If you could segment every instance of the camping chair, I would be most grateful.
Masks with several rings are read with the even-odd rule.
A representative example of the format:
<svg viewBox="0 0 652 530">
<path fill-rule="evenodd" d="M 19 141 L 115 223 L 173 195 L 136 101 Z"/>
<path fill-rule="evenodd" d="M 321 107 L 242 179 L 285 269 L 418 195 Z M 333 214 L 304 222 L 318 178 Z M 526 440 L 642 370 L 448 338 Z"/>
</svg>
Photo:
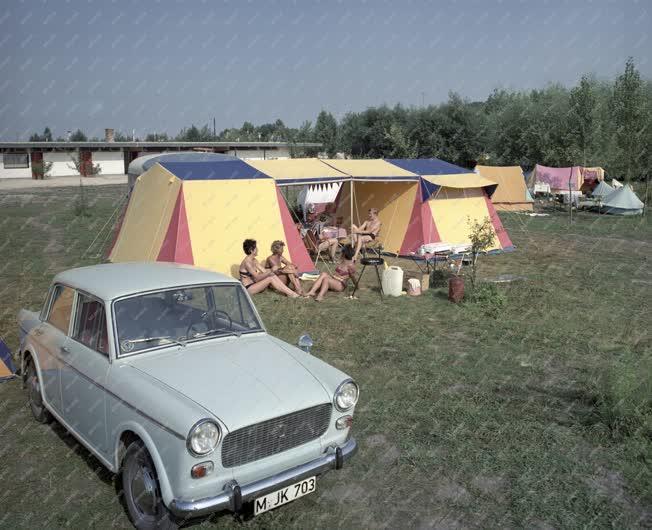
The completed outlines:
<svg viewBox="0 0 652 530">
<path fill-rule="evenodd" d="M 374 257 L 380 258 L 384 250 L 384 249 L 380 235 L 380 230 L 379 232 L 372 241 L 367 242 L 363 244 L 361 248 L 361 252 L 364 258 L 367 258 L 367 253 L 372 253 Z"/>
</svg>

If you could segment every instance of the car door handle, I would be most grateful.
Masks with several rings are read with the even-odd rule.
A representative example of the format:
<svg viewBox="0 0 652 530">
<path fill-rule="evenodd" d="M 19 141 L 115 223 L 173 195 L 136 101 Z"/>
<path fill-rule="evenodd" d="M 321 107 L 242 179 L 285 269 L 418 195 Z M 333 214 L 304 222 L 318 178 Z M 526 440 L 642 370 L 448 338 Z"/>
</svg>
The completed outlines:
<svg viewBox="0 0 652 530">
<path fill-rule="evenodd" d="M 70 353 L 70 349 L 69 348 L 65 346 L 61 346 L 60 349 L 61 352 L 64 353 Z"/>
</svg>

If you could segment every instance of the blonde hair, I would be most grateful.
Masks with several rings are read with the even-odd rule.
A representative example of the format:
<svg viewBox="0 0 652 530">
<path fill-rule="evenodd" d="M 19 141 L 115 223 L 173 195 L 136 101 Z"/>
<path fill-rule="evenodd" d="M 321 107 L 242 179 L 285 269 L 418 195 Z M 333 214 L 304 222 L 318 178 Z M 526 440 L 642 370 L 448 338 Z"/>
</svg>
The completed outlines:
<svg viewBox="0 0 652 530">
<path fill-rule="evenodd" d="M 275 240 L 272 244 L 271 246 L 271 250 L 273 254 L 280 253 L 282 253 L 284 246 L 285 248 L 285 244 L 283 241 L 279 240 Z"/>
</svg>

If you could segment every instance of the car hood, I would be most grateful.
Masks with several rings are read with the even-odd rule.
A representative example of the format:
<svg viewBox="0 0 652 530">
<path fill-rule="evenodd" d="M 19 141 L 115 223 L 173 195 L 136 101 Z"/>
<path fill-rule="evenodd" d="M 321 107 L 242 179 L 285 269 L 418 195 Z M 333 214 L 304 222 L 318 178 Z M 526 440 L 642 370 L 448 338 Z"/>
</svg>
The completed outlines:
<svg viewBox="0 0 652 530">
<path fill-rule="evenodd" d="M 268 419 L 323 403 L 330 402 L 332 398 L 319 381 L 277 341 L 273 341 L 265 334 L 247 336 L 220 338 L 176 348 L 170 351 L 154 352 L 142 357 L 137 356 L 130 359 L 131 366 L 167 385 L 197 403 L 222 421 L 229 431 Z"/>
</svg>

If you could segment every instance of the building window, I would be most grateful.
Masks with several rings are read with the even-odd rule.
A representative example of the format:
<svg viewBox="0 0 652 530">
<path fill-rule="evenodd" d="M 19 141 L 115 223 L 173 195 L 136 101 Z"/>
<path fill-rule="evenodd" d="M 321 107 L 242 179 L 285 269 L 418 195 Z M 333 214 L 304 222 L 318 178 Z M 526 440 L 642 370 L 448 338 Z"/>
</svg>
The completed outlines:
<svg viewBox="0 0 652 530">
<path fill-rule="evenodd" d="M 8 169 L 29 168 L 29 157 L 27 153 L 6 153 L 3 155 L 4 163 L 4 168 Z"/>
</svg>

